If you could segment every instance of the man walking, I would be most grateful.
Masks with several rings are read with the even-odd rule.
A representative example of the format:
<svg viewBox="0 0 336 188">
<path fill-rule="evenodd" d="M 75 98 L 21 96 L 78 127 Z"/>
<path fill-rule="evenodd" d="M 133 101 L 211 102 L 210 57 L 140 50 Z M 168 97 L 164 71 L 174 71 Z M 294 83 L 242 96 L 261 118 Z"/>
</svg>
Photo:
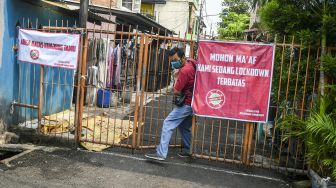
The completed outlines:
<svg viewBox="0 0 336 188">
<path fill-rule="evenodd" d="M 169 52 L 169 56 L 173 69 L 177 69 L 179 70 L 175 73 L 177 78 L 174 87 L 174 95 L 183 100 L 174 100 L 176 106 L 170 114 L 166 118 L 163 123 L 163 125 L 160 142 L 156 149 L 156 153 L 144 155 L 148 158 L 162 161 L 166 159 L 168 151 L 169 143 L 171 139 L 174 129 L 178 127 L 182 137 L 183 151 L 177 155 L 181 157 L 190 157 L 190 149 L 191 133 L 190 129 L 192 124 L 192 114 L 193 114 L 191 106 L 192 97 L 194 84 L 196 61 L 191 59 L 186 59 L 184 51 L 182 49 L 175 47 Z"/>
</svg>

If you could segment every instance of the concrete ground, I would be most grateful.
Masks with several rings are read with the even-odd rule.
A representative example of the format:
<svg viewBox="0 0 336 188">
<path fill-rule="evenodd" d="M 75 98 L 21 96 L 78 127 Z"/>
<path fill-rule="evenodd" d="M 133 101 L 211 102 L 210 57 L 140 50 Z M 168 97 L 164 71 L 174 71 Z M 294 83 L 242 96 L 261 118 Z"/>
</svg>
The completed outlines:
<svg viewBox="0 0 336 188">
<path fill-rule="evenodd" d="M 10 168 L 0 164 L 0 187 L 88 187 L 203 187 L 233 187 L 266 188 L 270 187 L 275 188 L 290 187 L 290 185 L 281 174 L 265 169 L 260 169 L 218 162 L 210 162 L 205 160 L 187 159 L 182 159 L 175 155 L 178 149 L 171 149 L 167 160 L 163 162 L 156 162 L 145 159 L 143 154 L 149 151 L 136 151 L 133 156 L 129 150 L 116 148 L 112 148 L 106 152 L 96 153 L 80 149 L 68 149 L 62 148 L 42 147 L 9 162 Z"/>
</svg>

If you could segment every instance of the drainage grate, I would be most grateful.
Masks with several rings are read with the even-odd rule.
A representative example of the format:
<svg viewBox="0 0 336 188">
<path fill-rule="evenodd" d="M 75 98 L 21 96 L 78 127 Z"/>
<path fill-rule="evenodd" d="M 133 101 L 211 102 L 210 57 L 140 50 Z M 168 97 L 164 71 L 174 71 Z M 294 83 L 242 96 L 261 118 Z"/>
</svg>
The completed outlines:
<svg viewBox="0 0 336 188">
<path fill-rule="evenodd" d="M 24 149 L 16 148 L 8 148 L 0 147 L 0 172 L 6 171 L 8 168 L 8 167 L 5 163 L 4 165 L 4 160 L 8 159 L 23 152 L 24 151 L 25 151 Z"/>
<path fill-rule="evenodd" d="M 0 161 L 1 161 L 8 158 L 12 157 L 23 152 L 23 150 L 21 149 L 5 148 L 0 148 Z"/>
</svg>

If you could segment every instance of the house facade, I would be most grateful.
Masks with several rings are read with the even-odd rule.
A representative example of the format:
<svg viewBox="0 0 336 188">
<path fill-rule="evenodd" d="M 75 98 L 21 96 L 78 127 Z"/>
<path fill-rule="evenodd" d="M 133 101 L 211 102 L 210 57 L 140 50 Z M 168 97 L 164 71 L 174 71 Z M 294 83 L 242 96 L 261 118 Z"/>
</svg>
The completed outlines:
<svg viewBox="0 0 336 188">
<path fill-rule="evenodd" d="M 100 29 L 114 31 L 121 31 L 126 28 L 128 29 L 129 26 L 133 28 L 138 28 L 138 31 L 145 33 L 151 32 L 152 28 L 154 29 L 153 33 L 157 33 L 160 28 L 160 34 L 163 35 L 166 29 L 168 34 L 173 33 L 170 29 L 165 27 L 154 20 L 140 13 L 140 6 L 141 0 L 134 0 L 130 1 L 124 0 L 89 0 L 89 11 L 90 11 L 114 23 L 115 24 L 107 24 L 103 22 L 101 25 L 95 25 L 96 29 Z M 80 0 L 64 0 L 64 3 L 68 5 L 75 6 L 79 7 Z M 92 29 L 94 26 L 92 24 L 88 24 L 87 27 Z"/>
<path fill-rule="evenodd" d="M 186 37 L 190 39 L 192 35 L 194 40 L 199 32 L 199 26 L 200 20 L 198 15 L 199 11 L 199 4 L 198 0 L 142 0 L 141 5 L 141 13 L 146 16 L 150 17 L 158 23 L 172 30 L 176 34 L 180 34 L 181 37 L 188 36 Z"/>
</svg>

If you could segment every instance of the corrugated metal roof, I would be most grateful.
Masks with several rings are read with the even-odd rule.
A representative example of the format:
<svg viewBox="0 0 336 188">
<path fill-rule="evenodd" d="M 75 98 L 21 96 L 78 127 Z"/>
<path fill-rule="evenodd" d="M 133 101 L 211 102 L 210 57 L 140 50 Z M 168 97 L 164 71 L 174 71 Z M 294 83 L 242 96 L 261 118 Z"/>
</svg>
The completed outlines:
<svg viewBox="0 0 336 188">
<path fill-rule="evenodd" d="M 94 5 L 89 5 L 89 9 L 93 12 L 103 14 L 110 14 L 110 13 L 115 16 L 116 16 L 116 22 L 120 24 L 136 26 L 138 26 L 138 29 L 143 31 L 150 32 L 152 28 L 156 30 L 155 33 L 157 33 L 157 30 L 160 29 L 160 34 L 165 34 L 165 30 L 168 34 L 173 34 L 174 32 L 145 16 L 139 13 L 137 13 L 130 11 L 123 10 L 115 8 L 112 8 Z M 79 5 L 79 3 L 73 1 L 65 0 L 65 3 L 71 5 Z"/>
<path fill-rule="evenodd" d="M 68 5 L 64 3 L 56 2 L 54 2 L 46 0 L 41 0 L 42 2 L 50 5 L 55 6 L 66 9 L 71 10 L 79 10 L 79 7 L 78 6 Z"/>
<path fill-rule="evenodd" d="M 68 4 L 67 4 L 63 2 L 58 2 L 47 0 L 23 0 L 37 5 L 41 4 L 43 6 L 54 7 L 62 9 L 65 12 L 71 13 L 77 15 L 75 16 L 79 16 L 79 10 L 80 10 L 79 6 Z M 114 22 L 109 20 L 94 13 L 90 11 L 88 13 L 89 21 L 96 22 L 96 23 L 105 22 L 110 23 L 114 23 Z"/>
</svg>

